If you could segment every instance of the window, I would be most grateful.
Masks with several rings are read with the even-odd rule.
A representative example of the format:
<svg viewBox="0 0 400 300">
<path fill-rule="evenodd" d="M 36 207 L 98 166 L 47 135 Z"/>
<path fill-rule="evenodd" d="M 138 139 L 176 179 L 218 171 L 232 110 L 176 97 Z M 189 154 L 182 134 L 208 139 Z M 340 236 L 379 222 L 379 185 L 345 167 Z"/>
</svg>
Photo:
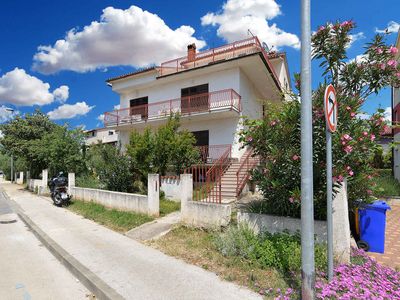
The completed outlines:
<svg viewBox="0 0 400 300">
<path fill-rule="evenodd" d="M 147 113 L 148 97 L 146 96 L 147 97 L 143 97 L 132 99 L 130 101 L 130 115 L 132 116 L 136 116 L 142 118 L 147 118 Z"/>
<path fill-rule="evenodd" d="M 181 109 L 182 113 L 188 113 L 207 110 L 209 109 L 209 88 L 207 83 L 202 85 L 194 86 L 181 89 Z"/>
<path fill-rule="evenodd" d="M 113 135 L 115 133 L 113 131 L 109 131 L 108 134 L 109 135 Z"/>
</svg>

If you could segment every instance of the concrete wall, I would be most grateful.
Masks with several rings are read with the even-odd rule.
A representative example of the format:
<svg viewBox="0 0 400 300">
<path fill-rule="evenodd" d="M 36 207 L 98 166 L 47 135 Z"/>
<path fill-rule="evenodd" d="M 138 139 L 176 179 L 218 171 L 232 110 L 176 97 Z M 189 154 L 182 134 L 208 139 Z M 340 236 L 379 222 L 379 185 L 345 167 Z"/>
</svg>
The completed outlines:
<svg viewBox="0 0 400 300">
<path fill-rule="evenodd" d="M 42 186 L 42 180 L 40 179 L 29 179 L 28 182 L 28 189 L 31 191 L 35 192 L 36 188 L 39 189 L 40 186 Z"/>
<path fill-rule="evenodd" d="M 164 192 L 166 198 L 173 201 L 179 202 L 181 201 L 181 197 L 180 193 L 181 191 L 180 182 L 180 178 L 178 177 L 164 177 L 166 178 L 161 177 L 161 183 L 160 190 Z"/>
<path fill-rule="evenodd" d="M 282 232 L 286 230 L 292 233 L 295 233 L 301 229 L 301 221 L 300 219 L 262 214 L 250 213 L 238 211 L 237 217 L 238 223 L 246 223 L 257 233 L 266 231 L 271 233 L 275 233 Z M 318 242 L 327 242 L 327 226 L 325 221 L 315 221 L 314 224 L 316 238 Z"/>
<path fill-rule="evenodd" d="M 148 183 L 148 195 L 143 195 L 110 191 L 105 190 L 85 188 L 70 186 L 71 193 L 74 198 L 84 201 L 92 201 L 103 205 L 110 208 L 114 208 L 119 210 L 132 211 L 147 214 L 153 216 L 159 216 L 159 187 L 158 174 L 149 174 Z"/>
<path fill-rule="evenodd" d="M 192 174 L 181 174 L 181 221 L 192 226 L 210 228 L 214 228 L 228 225 L 231 219 L 232 207 L 230 204 L 223 204 L 211 203 L 196 201 L 192 201 L 193 191 L 193 183 Z"/>
<path fill-rule="evenodd" d="M 21 185 L 22 184 L 24 183 L 24 172 L 19 172 L 17 173 L 18 177 L 16 180 L 16 183 Z"/>
</svg>

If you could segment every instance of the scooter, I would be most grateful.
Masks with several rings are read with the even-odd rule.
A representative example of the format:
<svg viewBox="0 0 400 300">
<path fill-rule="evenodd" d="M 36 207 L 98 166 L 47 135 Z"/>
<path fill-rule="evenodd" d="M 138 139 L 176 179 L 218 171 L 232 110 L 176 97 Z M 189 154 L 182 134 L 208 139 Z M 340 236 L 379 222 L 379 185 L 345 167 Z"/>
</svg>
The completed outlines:
<svg viewBox="0 0 400 300">
<path fill-rule="evenodd" d="M 71 197 L 68 193 L 67 191 L 68 181 L 66 177 L 65 176 L 64 177 L 62 172 L 61 172 L 57 175 L 59 176 L 54 177 L 50 180 L 48 184 L 53 202 L 55 206 L 62 207 L 60 206 L 65 205 L 69 204 Z"/>
</svg>

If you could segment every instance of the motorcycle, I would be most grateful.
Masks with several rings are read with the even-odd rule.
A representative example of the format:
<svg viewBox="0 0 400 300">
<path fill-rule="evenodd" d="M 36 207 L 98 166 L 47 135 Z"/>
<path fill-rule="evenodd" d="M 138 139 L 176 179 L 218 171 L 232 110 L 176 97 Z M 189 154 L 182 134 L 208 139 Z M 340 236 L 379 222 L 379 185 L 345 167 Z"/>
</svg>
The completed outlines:
<svg viewBox="0 0 400 300">
<path fill-rule="evenodd" d="M 67 178 L 65 176 L 64 177 L 62 172 L 61 171 L 58 175 L 52 178 L 51 179 L 48 184 L 53 202 L 56 206 L 60 207 L 64 204 L 69 204 L 71 197 L 67 192 L 68 182 Z"/>
</svg>

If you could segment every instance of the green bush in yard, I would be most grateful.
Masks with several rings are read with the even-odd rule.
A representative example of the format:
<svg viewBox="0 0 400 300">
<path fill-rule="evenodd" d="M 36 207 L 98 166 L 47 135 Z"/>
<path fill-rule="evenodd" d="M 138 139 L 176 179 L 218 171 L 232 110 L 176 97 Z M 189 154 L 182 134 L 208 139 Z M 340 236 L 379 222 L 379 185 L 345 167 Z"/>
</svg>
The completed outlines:
<svg viewBox="0 0 400 300">
<path fill-rule="evenodd" d="M 214 239 L 214 243 L 218 251 L 225 256 L 237 256 L 248 260 L 252 263 L 264 268 L 273 267 L 285 272 L 296 272 L 300 271 L 301 265 L 301 242 L 299 233 L 293 235 L 286 232 L 272 234 L 267 232 L 265 233 L 256 234 L 246 225 L 240 224 L 237 226 L 230 226 L 223 232 L 215 235 Z M 315 249 L 315 259 L 317 270 L 324 270 L 327 262 L 325 245 L 320 244 L 316 244 Z"/>
</svg>

